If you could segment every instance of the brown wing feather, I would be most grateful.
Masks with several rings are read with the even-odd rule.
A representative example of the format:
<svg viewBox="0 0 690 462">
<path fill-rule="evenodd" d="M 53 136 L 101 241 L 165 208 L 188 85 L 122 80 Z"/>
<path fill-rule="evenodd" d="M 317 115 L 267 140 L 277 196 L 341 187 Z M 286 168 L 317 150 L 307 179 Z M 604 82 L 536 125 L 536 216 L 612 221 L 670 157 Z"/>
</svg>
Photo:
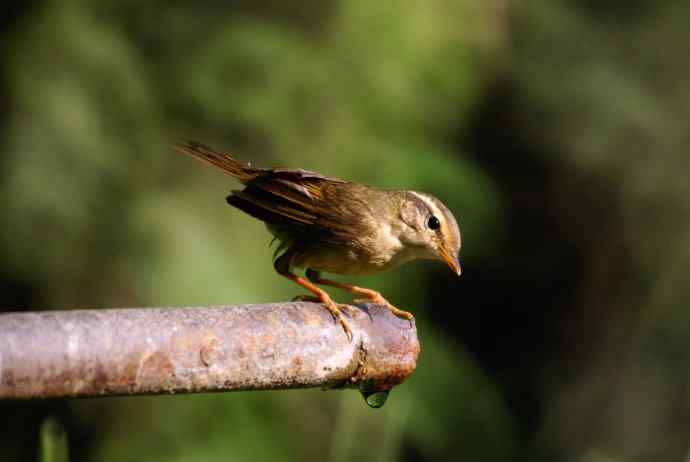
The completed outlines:
<svg viewBox="0 0 690 462">
<path fill-rule="evenodd" d="M 229 204 L 267 223 L 278 230 L 298 239 L 316 235 L 323 240 L 343 242 L 356 239 L 357 233 L 353 224 L 358 222 L 356 209 L 347 207 L 348 201 L 341 200 L 345 190 L 354 185 L 339 179 L 326 177 L 318 173 L 301 169 L 277 168 L 257 168 L 244 165 L 225 152 L 220 152 L 197 142 L 186 142 L 176 146 L 177 150 L 216 167 L 224 172 L 237 178 L 247 186 L 242 191 L 234 191 L 226 198 Z"/>
<path fill-rule="evenodd" d="M 284 170 L 278 171 L 273 170 L 251 181 L 244 190 L 232 194 L 227 200 L 230 204 L 264 221 L 295 238 L 317 235 L 320 239 L 339 242 L 352 240 L 357 237 L 352 224 L 358 222 L 352 210 L 342 207 L 342 201 L 338 199 L 351 184 L 341 180 L 327 178 L 313 172 Z"/>
<path fill-rule="evenodd" d="M 269 197 L 263 197 L 243 191 L 233 191 L 233 193 L 227 197 L 227 202 L 232 205 L 261 220 L 274 225 L 283 226 L 295 225 L 304 226 L 313 225 L 316 217 L 302 211 L 293 209 L 284 205 L 271 200 Z"/>
</svg>

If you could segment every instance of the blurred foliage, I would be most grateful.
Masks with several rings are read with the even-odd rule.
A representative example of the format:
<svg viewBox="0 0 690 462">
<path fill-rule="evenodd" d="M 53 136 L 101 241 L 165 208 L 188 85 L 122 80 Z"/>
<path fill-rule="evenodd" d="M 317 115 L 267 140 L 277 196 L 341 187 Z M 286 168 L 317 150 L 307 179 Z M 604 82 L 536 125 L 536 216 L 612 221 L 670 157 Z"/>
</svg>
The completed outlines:
<svg viewBox="0 0 690 462">
<path fill-rule="evenodd" d="M 69 457 L 67 435 L 61 425 L 54 419 L 49 418 L 44 421 L 41 427 L 41 434 L 40 432 L 41 443 L 39 457 L 39 462 L 69 462 Z"/>
<path fill-rule="evenodd" d="M 393 391 L 384 409 L 370 411 L 357 393 L 305 391 L 68 401 L 70 451 L 90 461 L 332 460 L 668 460 L 687 449 L 689 341 L 690 195 L 688 141 L 690 59 L 686 54 L 688 5 L 684 2 L 501 1 L 479 2 L 473 0 L 294 2 L 114 2 L 45 0 L 32 3 L 0 32 L 7 109 L 0 120 L 0 189 L 3 224 L 0 228 L 0 271 L 25 301 L 40 307 L 154 306 L 265 302 L 290 299 L 297 289 L 273 273 L 268 234 L 261 224 L 226 206 L 223 198 L 236 183 L 171 151 L 179 138 L 197 139 L 257 164 L 301 167 L 384 187 L 418 189 L 436 194 L 456 212 L 463 232 L 465 280 L 456 284 L 446 270 L 430 262 L 410 264 L 392 274 L 358 279 L 416 314 L 424 350 L 411 380 Z M 489 318 L 489 301 L 497 297 L 501 309 L 477 335 L 483 348 L 468 349 L 469 337 L 451 331 L 468 312 Z M 540 327 L 559 340 L 543 344 L 523 326 L 533 319 L 557 319 Z M 0 442 L 11 459 L 21 450 L 9 440 Z M 514 383 L 529 374 L 530 398 Z M 530 347 L 539 352 L 538 366 L 526 365 Z M 508 82 L 510 99 L 496 91 L 496 82 Z M 510 366 L 488 370 L 494 354 Z M 74 440 L 80 429 L 90 429 L 88 442 Z M 576 269 L 558 257 L 577 254 Z"/>
<path fill-rule="evenodd" d="M 594 352 L 574 379 L 559 393 L 543 431 L 545 440 L 569 453 L 581 453 L 582 460 L 673 460 L 686 452 L 689 417 L 687 379 L 690 368 L 690 286 L 688 282 L 690 229 L 690 158 L 688 154 L 690 99 L 687 76 L 690 72 L 690 59 L 678 44 L 689 39 L 687 21 L 690 5 L 680 1 L 661 2 L 639 1 L 596 5 L 592 2 L 537 2 L 531 2 L 516 15 L 514 74 L 522 90 L 521 103 L 535 109 L 524 121 L 523 130 L 540 143 L 546 143 L 574 173 L 608 179 L 611 198 L 596 197 L 597 191 L 583 192 L 578 178 L 562 178 L 573 189 L 568 206 L 602 218 L 601 234 L 592 238 L 593 224 L 576 219 L 586 214 L 566 210 L 562 215 L 562 226 L 579 242 L 587 242 L 589 257 L 578 303 L 593 313 L 584 319 L 602 322 L 603 327 L 586 325 L 578 340 Z M 588 427 L 592 434 L 587 438 L 571 440 L 569 436 Z M 574 416 L 568 425 L 557 429 L 552 423 L 565 421 L 566 416 Z M 540 53 L 550 53 L 544 60 L 532 59 Z"/>
</svg>

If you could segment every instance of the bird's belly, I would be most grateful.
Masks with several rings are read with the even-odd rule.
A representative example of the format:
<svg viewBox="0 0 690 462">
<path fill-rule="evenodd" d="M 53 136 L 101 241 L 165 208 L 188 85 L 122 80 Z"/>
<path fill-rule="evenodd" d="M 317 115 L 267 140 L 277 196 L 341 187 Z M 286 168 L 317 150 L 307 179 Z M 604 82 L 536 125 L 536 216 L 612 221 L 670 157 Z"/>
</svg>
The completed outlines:
<svg viewBox="0 0 690 462">
<path fill-rule="evenodd" d="M 311 268 L 320 271 L 337 274 L 348 275 L 363 275 L 376 273 L 392 269 L 414 258 L 408 256 L 403 252 L 380 254 L 379 255 L 368 253 L 359 249 L 341 248 L 321 248 L 307 250 L 297 255 L 293 261 L 293 266 L 301 268 Z"/>
</svg>

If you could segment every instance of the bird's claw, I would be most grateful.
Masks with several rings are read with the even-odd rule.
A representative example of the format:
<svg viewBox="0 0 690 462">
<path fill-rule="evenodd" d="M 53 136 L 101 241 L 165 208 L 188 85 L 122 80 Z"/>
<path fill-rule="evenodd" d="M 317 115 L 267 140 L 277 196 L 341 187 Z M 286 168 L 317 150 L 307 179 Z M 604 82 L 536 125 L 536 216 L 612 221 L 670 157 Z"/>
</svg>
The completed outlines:
<svg viewBox="0 0 690 462">
<path fill-rule="evenodd" d="M 298 295 L 292 298 L 293 302 L 301 301 L 304 302 L 312 302 L 322 304 L 329 312 L 332 315 L 333 319 L 341 325 L 347 336 L 349 341 L 352 341 L 353 337 L 352 331 L 349 325 L 343 316 L 341 311 L 345 311 L 351 318 L 354 314 L 356 308 L 346 304 L 339 304 L 330 299 L 321 299 L 320 297 L 308 295 Z"/>
<path fill-rule="evenodd" d="M 349 325 L 343 316 L 341 309 L 347 310 L 350 308 L 348 305 L 338 304 L 329 299 L 321 301 L 321 302 L 331 314 L 335 321 L 339 322 L 343 329 L 350 342 L 353 340 L 353 334 L 351 329 Z"/>
<path fill-rule="evenodd" d="M 355 303 L 370 303 L 378 305 L 382 305 L 388 308 L 391 312 L 391 313 L 400 318 L 410 321 L 414 320 L 414 315 L 410 312 L 399 309 L 393 305 L 384 298 L 379 294 L 370 298 L 366 298 L 358 299 L 354 300 Z"/>
<path fill-rule="evenodd" d="M 341 317 L 340 316 L 339 322 L 341 325 L 348 339 L 348 341 L 352 342 L 353 340 L 353 334 L 350 328 L 348 323 Z"/>
<path fill-rule="evenodd" d="M 338 304 L 339 307 L 341 311 L 345 311 L 350 317 L 354 317 L 356 314 L 358 310 L 356 307 L 349 304 Z"/>
</svg>

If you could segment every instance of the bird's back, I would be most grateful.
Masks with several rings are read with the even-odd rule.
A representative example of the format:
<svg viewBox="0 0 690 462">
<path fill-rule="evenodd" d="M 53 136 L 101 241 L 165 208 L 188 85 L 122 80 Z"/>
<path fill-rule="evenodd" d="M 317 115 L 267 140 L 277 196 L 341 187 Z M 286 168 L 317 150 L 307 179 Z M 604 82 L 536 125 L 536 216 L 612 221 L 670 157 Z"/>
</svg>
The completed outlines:
<svg viewBox="0 0 690 462">
<path fill-rule="evenodd" d="M 369 220 L 362 219 L 371 212 L 366 199 L 368 187 L 302 169 L 280 168 L 258 168 L 243 164 L 232 157 L 229 153 L 216 151 L 209 147 L 197 142 L 189 142 L 178 146 L 178 150 L 218 168 L 227 174 L 239 179 L 246 186 L 241 190 L 235 190 L 226 198 L 229 204 L 264 222 L 281 237 L 288 235 L 294 240 L 315 240 L 344 244 L 356 240 Z"/>
</svg>

